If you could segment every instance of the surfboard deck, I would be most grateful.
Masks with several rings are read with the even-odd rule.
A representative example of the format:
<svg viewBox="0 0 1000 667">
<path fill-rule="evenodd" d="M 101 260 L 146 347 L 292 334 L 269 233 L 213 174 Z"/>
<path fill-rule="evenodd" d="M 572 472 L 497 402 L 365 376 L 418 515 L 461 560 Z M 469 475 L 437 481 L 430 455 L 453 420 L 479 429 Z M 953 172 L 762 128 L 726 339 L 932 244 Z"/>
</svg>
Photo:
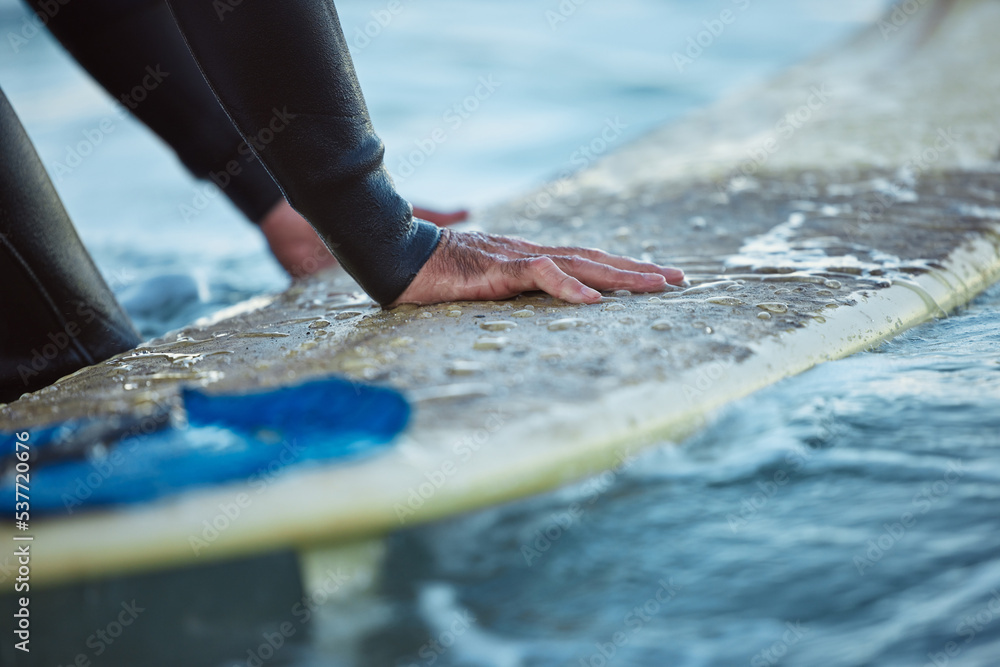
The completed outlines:
<svg viewBox="0 0 1000 667">
<path fill-rule="evenodd" d="M 693 288 L 654 295 L 609 294 L 598 306 L 573 306 L 536 293 L 501 302 L 457 303 L 381 311 L 336 270 L 295 285 L 281 295 L 260 297 L 78 373 L 0 409 L 0 430 L 28 430 L 56 420 L 106 414 L 155 415 L 176 401 L 182 385 L 220 392 L 295 384 L 332 374 L 402 390 L 416 406 L 412 424 L 394 447 L 365 461 L 297 469 L 119 508 L 34 520 L 33 584 L 46 585 L 288 549 L 319 553 L 329 545 L 367 539 L 398 528 L 537 493 L 617 465 L 644 445 L 685 437 L 722 405 L 818 363 L 852 354 L 959 306 L 1000 277 L 1000 179 L 995 158 L 999 144 L 1000 46 L 990 33 L 1000 6 L 968 0 L 941 14 L 933 2 L 888 37 L 877 26 L 832 53 L 655 133 L 577 173 L 476 217 L 477 227 L 549 243 L 595 246 L 685 268 Z M 1 526 L 0 539 L 11 540 L 11 526 Z"/>
</svg>

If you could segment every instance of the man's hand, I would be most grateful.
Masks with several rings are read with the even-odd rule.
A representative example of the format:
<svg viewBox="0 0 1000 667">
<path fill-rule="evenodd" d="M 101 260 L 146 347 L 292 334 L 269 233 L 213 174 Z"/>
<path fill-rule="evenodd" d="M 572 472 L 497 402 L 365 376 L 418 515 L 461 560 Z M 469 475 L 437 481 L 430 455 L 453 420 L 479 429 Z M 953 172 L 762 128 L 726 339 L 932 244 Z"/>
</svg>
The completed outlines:
<svg viewBox="0 0 1000 667">
<path fill-rule="evenodd" d="M 292 278 L 301 278 L 336 264 L 336 260 L 321 240 L 311 225 L 282 198 L 268 213 L 261 222 L 260 227 L 274 256 Z"/>
<path fill-rule="evenodd" d="M 571 303 L 595 303 L 601 299 L 600 290 L 626 289 L 635 292 L 661 292 L 667 283 L 680 284 L 685 276 L 681 270 L 639 261 L 593 249 L 539 246 L 520 239 L 472 232 L 460 232 L 444 229 L 439 245 L 409 286 L 393 305 L 408 303 L 426 304 L 450 301 L 504 299 L 527 291 L 540 290 Z"/>
</svg>

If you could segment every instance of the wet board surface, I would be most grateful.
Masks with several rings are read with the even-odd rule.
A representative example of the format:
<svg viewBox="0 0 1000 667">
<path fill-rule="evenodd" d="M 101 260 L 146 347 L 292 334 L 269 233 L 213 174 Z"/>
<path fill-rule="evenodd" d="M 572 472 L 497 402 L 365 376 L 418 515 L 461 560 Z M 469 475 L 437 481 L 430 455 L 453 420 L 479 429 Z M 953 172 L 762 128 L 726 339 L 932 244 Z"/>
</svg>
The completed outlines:
<svg viewBox="0 0 1000 667">
<path fill-rule="evenodd" d="M 0 430 L 31 430 L 53 421 L 113 414 L 152 419 L 175 404 L 184 385 L 220 392 L 279 387 L 333 375 L 399 389 L 414 406 L 413 422 L 392 447 L 364 460 L 261 476 L 121 508 L 47 517 L 34 522 L 33 583 L 49 584 L 284 549 L 309 550 L 540 492 L 613 466 L 643 445 L 683 438 L 723 404 L 818 363 L 852 354 L 966 302 L 1000 276 L 1000 121 L 1000 45 L 990 32 L 1000 19 L 1000 5 L 972 2 L 929 4 L 888 35 L 876 26 L 836 51 L 629 145 L 580 173 L 477 216 L 476 227 L 550 243 L 594 246 L 683 267 L 693 288 L 654 295 L 609 294 L 599 305 L 575 307 L 535 293 L 507 301 L 379 310 L 338 271 L 296 285 L 281 295 L 262 297 L 66 378 L 52 387 L 0 408 Z M 11 540 L 11 528 L 4 524 L 0 539 Z M 206 521 L 225 528 L 206 533 Z"/>
</svg>

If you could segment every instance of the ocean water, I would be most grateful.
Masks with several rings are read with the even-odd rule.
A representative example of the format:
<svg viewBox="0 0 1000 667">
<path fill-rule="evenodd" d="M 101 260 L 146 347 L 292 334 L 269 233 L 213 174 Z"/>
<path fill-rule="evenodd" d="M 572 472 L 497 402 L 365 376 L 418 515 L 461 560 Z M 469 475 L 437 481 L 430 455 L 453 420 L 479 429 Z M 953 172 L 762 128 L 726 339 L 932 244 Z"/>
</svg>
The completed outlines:
<svg viewBox="0 0 1000 667">
<path fill-rule="evenodd" d="M 959 313 L 911 331 L 874 351 L 817 367 L 728 407 L 694 438 L 653 448 L 617 470 L 552 493 L 390 536 L 377 590 L 364 600 L 326 605 L 303 642 L 286 645 L 263 665 L 584 665 L 717 666 L 740 665 L 1000 665 L 1000 290 L 996 286 Z M 628 124 L 621 143 L 831 45 L 877 13 L 883 2 L 716 2 L 638 0 L 568 3 L 491 0 L 475 2 L 403 0 L 388 20 L 384 1 L 337 3 L 376 126 L 387 145 L 387 163 L 405 195 L 423 205 L 478 207 L 519 193 L 571 164 L 571 154 L 611 117 Z M 116 127 L 57 187 L 105 276 L 147 334 L 154 335 L 252 295 L 281 289 L 288 283 L 256 234 L 215 191 L 190 180 L 159 141 L 116 109 L 43 33 L 16 51 L 0 38 L 0 83 L 21 115 L 45 163 L 51 166 L 106 116 Z M 739 18 L 681 72 L 670 56 L 728 6 Z M 459 123 L 449 111 L 475 92 L 484 76 L 494 89 Z M 21 5 L 0 1 L 0 37 L 24 25 Z M 179 207 L 200 197 L 208 203 L 194 219 L 183 220 Z M 429 151 L 420 148 L 438 126 L 448 138 Z M 249 664 L 246 651 L 224 664 Z"/>
</svg>

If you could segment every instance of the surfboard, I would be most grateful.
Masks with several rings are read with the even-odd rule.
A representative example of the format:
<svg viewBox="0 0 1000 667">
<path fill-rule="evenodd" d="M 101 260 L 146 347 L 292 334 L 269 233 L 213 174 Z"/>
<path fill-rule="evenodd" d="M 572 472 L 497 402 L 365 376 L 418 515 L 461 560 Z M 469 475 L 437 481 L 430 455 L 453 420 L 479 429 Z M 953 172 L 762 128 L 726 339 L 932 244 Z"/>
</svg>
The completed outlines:
<svg viewBox="0 0 1000 667">
<path fill-rule="evenodd" d="M 126 504 L 52 514 L 32 520 L 32 584 L 48 586 L 294 549 L 307 554 L 375 538 L 389 531 L 545 491 L 628 462 L 641 447 L 690 435 L 721 406 L 790 375 L 873 346 L 927 319 L 942 317 L 1000 278 L 1000 180 L 997 167 L 1000 45 L 990 32 L 1000 19 L 995 2 L 927 3 L 912 14 L 889 15 L 851 42 L 738 95 L 653 133 L 577 172 L 475 216 L 473 227 L 550 243 L 594 246 L 685 268 L 692 286 L 654 295 L 609 293 L 598 306 L 573 306 L 537 293 L 505 301 L 380 309 L 336 270 L 296 284 L 282 294 L 259 297 L 60 380 L 54 385 L 0 408 L 0 431 L 33 433 L 72 419 L 158 419 L 191 388 L 208 395 L 273 390 L 334 377 L 400 391 L 414 407 L 411 423 L 391 445 L 360 459 L 275 468 L 265 464 L 244 478 Z M 22 536 L 5 520 L 0 541 Z M 287 443 L 273 442 L 273 461 L 279 460 Z M 349 552 L 354 559 L 371 557 L 364 548 Z M 9 581 L 14 571 L 5 563 L 0 578 Z"/>
</svg>

